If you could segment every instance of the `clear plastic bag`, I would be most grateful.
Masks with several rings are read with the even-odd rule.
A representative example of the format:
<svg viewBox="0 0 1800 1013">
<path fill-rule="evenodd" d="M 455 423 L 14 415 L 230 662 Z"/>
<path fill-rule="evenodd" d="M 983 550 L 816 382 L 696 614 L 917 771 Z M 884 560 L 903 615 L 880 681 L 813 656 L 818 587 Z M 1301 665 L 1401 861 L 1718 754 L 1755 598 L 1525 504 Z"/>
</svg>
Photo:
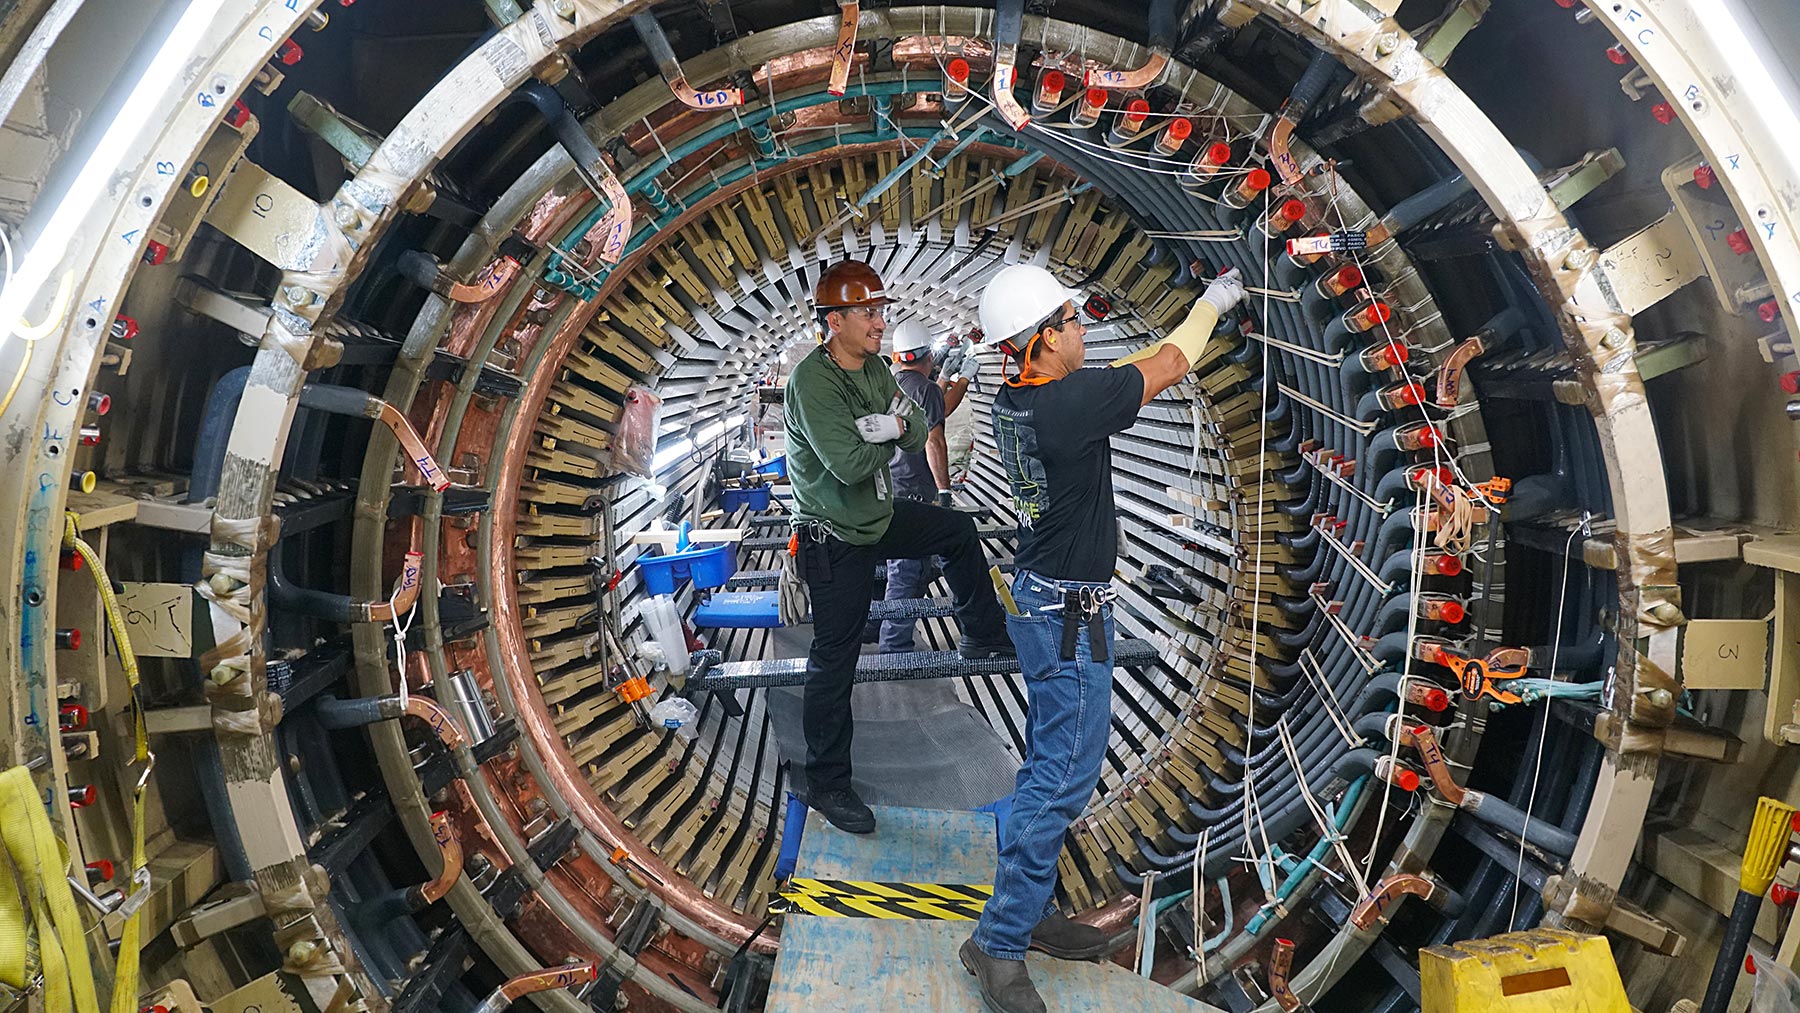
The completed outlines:
<svg viewBox="0 0 1800 1013">
<path fill-rule="evenodd" d="M 649 717 L 653 727 L 662 727 L 674 730 L 675 734 L 685 739 L 693 739 L 697 733 L 698 710 L 692 702 L 684 698 L 672 696 L 659 701 L 650 711 Z"/>
<path fill-rule="evenodd" d="M 660 420 L 661 399 L 650 388 L 640 385 L 633 385 L 626 390 L 625 401 L 611 448 L 611 466 L 617 471 L 636 475 L 646 478 L 654 478 L 653 463 Z"/>
<path fill-rule="evenodd" d="M 1747 1013 L 1796 1013 L 1800 1008 L 1800 977 L 1776 960 L 1759 956 L 1755 960 L 1754 992 Z"/>
</svg>

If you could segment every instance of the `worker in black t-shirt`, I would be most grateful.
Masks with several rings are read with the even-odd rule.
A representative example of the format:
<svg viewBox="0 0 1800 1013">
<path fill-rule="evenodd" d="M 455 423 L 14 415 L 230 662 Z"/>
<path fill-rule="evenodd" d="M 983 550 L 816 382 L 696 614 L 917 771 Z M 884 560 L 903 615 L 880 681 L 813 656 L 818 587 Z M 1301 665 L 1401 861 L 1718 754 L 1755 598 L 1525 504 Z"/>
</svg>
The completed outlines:
<svg viewBox="0 0 1800 1013">
<path fill-rule="evenodd" d="M 1043 267 L 1020 264 L 1003 268 L 985 288 L 979 305 L 982 329 L 1021 370 L 998 393 L 990 415 L 994 439 L 1014 497 L 1020 529 L 1011 591 L 1018 613 L 1007 618 L 1028 691 L 1027 750 L 1002 838 L 993 895 L 959 957 L 978 982 L 987 1008 L 998 1013 L 1043 1013 L 1045 1006 L 1025 970 L 1024 951 L 1033 947 L 1065 959 L 1090 959 L 1104 954 L 1107 941 L 1101 930 L 1069 920 L 1057 908 L 1052 894 L 1066 830 L 1086 805 L 1098 781 L 1110 728 L 1112 677 L 1112 579 L 1118 552 L 1109 438 L 1133 425 L 1141 408 L 1201 363 L 1219 316 L 1240 302 L 1245 290 L 1235 270 L 1213 281 L 1181 324 L 1161 341 L 1101 368 L 1083 368 L 1085 330 L 1076 311 L 1084 296 L 1063 286 Z"/>
</svg>

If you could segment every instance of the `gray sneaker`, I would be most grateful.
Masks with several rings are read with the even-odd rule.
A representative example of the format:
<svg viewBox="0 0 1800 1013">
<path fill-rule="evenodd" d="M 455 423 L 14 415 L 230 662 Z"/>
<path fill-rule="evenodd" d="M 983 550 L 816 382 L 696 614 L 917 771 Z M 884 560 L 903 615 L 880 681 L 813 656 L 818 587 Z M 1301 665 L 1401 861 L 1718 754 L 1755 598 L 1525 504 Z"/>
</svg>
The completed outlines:
<svg viewBox="0 0 1800 1013">
<path fill-rule="evenodd" d="M 969 973 L 977 977 L 984 1006 L 992 1013 L 1047 1013 L 1046 1006 L 1031 981 L 1024 960 L 1003 960 L 991 957 L 980 950 L 971 937 L 962 944 L 959 951 L 961 961 Z"/>
</svg>

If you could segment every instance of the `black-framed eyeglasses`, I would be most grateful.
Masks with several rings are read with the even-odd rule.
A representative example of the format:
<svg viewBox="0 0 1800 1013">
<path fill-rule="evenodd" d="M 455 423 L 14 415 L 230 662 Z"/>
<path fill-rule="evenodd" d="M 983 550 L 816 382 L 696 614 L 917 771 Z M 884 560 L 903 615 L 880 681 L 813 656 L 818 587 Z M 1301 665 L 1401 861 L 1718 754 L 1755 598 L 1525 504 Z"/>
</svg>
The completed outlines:
<svg viewBox="0 0 1800 1013">
<path fill-rule="evenodd" d="M 1051 325 L 1055 329 L 1059 330 L 1071 324 L 1078 323 L 1081 314 L 1077 313 L 1073 313 Z"/>
</svg>

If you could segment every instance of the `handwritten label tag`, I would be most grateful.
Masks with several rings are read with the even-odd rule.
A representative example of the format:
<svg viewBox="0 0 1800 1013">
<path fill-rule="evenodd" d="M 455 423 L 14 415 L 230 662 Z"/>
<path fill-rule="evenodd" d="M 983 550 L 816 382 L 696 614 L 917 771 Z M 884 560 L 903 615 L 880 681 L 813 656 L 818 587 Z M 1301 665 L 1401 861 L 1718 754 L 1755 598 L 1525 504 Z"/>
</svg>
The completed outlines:
<svg viewBox="0 0 1800 1013">
<path fill-rule="evenodd" d="M 192 623 L 194 590 L 191 585 L 176 583 L 141 583 L 125 582 L 119 600 L 132 649 L 139 657 L 164 657 L 187 658 L 193 655 Z"/>
<path fill-rule="evenodd" d="M 1767 680 L 1769 623 L 1762 620 L 1696 620 L 1688 622 L 1683 635 L 1682 675 L 1685 686 L 1690 689 L 1762 690 Z"/>
</svg>

